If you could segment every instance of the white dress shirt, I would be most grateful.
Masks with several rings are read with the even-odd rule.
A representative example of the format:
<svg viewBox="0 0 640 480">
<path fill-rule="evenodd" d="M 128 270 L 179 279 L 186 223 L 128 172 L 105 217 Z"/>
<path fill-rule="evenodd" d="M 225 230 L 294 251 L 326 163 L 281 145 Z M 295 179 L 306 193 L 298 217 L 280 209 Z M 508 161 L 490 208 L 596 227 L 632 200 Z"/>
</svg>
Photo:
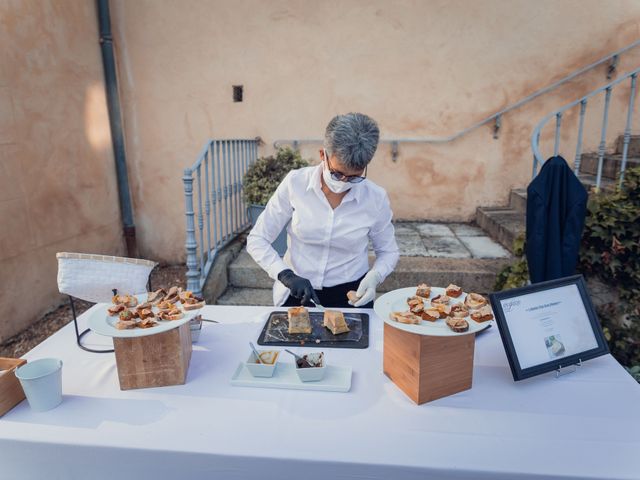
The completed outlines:
<svg viewBox="0 0 640 480">
<path fill-rule="evenodd" d="M 392 213 L 387 194 L 383 189 L 367 179 L 351 188 L 334 211 L 321 189 L 322 164 L 289 172 L 267 204 L 248 237 L 247 250 L 254 260 L 275 280 L 273 292 L 274 305 L 281 306 L 289 296 L 289 291 L 276 277 L 284 269 L 291 269 L 298 275 L 309 280 L 315 290 L 333 286 L 360 279 L 369 269 L 368 254 L 368 238 L 372 243 L 376 258 L 373 268 L 380 274 L 381 282 L 395 268 L 399 255 L 392 222 Z M 291 219 L 287 231 L 288 250 L 282 259 L 270 245 Z"/>
</svg>

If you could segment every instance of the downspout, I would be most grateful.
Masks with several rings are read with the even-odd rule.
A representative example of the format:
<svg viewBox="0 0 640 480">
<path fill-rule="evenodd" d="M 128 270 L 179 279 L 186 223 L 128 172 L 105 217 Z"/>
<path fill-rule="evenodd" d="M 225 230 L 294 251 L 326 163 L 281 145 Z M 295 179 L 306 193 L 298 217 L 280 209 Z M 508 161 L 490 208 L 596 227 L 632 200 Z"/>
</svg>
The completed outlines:
<svg viewBox="0 0 640 480">
<path fill-rule="evenodd" d="M 138 257 L 138 253 L 131 197 L 127 170 L 121 112 L 119 100 L 115 59 L 111 29 L 109 7 L 109 0 L 97 0 L 97 10 L 98 14 L 100 42 L 105 78 L 106 95 L 107 99 L 111 134 L 115 161 L 120 209 L 127 252 L 128 257 Z"/>
</svg>

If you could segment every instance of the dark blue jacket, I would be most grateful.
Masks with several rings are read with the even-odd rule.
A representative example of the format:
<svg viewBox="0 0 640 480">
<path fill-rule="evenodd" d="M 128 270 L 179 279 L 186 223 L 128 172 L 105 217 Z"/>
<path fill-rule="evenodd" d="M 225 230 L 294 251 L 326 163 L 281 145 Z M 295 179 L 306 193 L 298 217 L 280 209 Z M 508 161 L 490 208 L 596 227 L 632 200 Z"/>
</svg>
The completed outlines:
<svg viewBox="0 0 640 480">
<path fill-rule="evenodd" d="M 546 161 L 537 177 L 531 182 L 527 189 L 526 242 L 526 253 L 531 282 L 534 283 L 569 276 L 575 273 L 585 218 L 588 194 L 565 160 L 559 155 Z"/>
</svg>

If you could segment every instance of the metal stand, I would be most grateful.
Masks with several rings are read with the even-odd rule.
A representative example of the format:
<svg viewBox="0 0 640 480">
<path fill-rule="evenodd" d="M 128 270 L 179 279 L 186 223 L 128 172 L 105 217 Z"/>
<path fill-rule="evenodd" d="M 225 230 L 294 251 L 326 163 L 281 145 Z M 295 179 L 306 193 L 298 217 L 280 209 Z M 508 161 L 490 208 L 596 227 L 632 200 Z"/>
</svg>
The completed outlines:
<svg viewBox="0 0 640 480">
<path fill-rule="evenodd" d="M 83 336 L 90 332 L 90 329 L 87 329 L 81 333 L 80 333 L 77 321 L 76 311 L 75 309 L 74 300 L 72 296 L 68 295 L 72 312 L 75 331 L 76 334 L 77 344 L 80 348 L 88 352 L 95 353 L 113 353 L 115 349 L 92 349 L 83 345 L 81 341 Z M 151 291 L 152 286 L 151 283 L 151 272 L 150 272 L 147 284 L 148 291 Z M 114 290 L 114 296 L 116 293 Z"/>
<path fill-rule="evenodd" d="M 112 349 L 104 349 L 100 350 L 96 349 L 92 349 L 83 345 L 81 341 L 83 336 L 89 332 L 90 332 L 90 329 L 87 329 L 80 334 L 79 330 L 73 297 L 69 295 L 70 304 L 72 312 L 74 325 L 77 341 L 77 345 L 82 349 L 88 352 L 95 353 L 111 353 L 115 351 Z"/>
<path fill-rule="evenodd" d="M 581 359 L 579 359 L 578 363 L 564 367 L 560 366 L 555 370 L 555 377 L 558 378 L 561 376 L 572 373 L 576 372 L 582 365 Z M 569 370 L 566 369 L 573 367 L 573 369 Z"/>
</svg>

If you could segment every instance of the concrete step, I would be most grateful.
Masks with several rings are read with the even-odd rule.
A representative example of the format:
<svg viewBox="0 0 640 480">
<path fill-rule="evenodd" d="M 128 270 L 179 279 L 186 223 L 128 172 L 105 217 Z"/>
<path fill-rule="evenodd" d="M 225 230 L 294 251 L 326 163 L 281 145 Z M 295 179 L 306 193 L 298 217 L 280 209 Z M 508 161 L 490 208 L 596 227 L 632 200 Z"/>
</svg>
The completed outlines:
<svg viewBox="0 0 640 480">
<path fill-rule="evenodd" d="M 486 293 L 492 291 L 497 272 L 505 265 L 512 261 L 512 257 L 489 259 L 473 258 L 400 257 L 395 270 L 383 283 L 379 288 L 380 293 L 425 282 L 432 285 L 440 285 L 445 286 L 452 283 L 462 286 L 465 290 L 476 291 Z M 231 289 L 220 298 L 219 303 L 223 301 L 238 301 L 239 290 L 246 290 L 252 292 L 259 290 L 268 290 L 270 294 L 273 282 L 263 270 L 257 265 L 244 249 L 229 266 L 229 282 Z M 250 297 L 241 300 L 251 301 Z"/>
<path fill-rule="evenodd" d="M 622 154 L 605 154 L 603 158 L 602 169 L 602 178 L 617 180 L 622 166 Z M 594 176 L 597 175 L 598 159 L 598 153 L 584 153 L 581 158 L 581 162 L 579 170 L 580 173 Z M 636 156 L 630 156 L 627 158 L 626 169 L 640 166 L 640 157 Z"/>
<path fill-rule="evenodd" d="M 513 251 L 513 243 L 519 234 L 525 231 L 525 216 L 524 212 L 508 207 L 479 207 L 476 211 L 476 223 L 495 240 L 501 244 L 512 253 Z"/>
<path fill-rule="evenodd" d="M 272 292 L 271 288 L 267 289 L 251 288 L 246 288 L 228 287 L 224 293 L 217 300 L 217 305 L 234 305 L 257 306 L 273 306 L 273 301 Z"/>
<path fill-rule="evenodd" d="M 640 157 L 640 135 L 631 135 L 629 144 L 628 149 L 628 155 L 634 157 Z M 624 136 L 620 135 L 616 142 L 616 153 L 621 154 L 623 153 Z"/>
<path fill-rule="evenodd" d="M 526 212 L 527 196 L 527 188 L 513 188 L 510 193 L 509 206 L 510 208 L 524 213 Z"/>
</svg>

